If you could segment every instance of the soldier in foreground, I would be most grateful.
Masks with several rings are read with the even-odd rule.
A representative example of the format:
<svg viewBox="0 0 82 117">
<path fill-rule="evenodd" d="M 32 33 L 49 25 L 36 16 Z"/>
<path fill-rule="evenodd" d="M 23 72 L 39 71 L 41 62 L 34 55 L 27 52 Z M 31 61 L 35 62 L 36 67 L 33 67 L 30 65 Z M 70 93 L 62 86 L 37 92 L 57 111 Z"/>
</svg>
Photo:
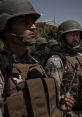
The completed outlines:
<svg viewBox="0 0 82 117">
<path fill-rule="evenodd" d="M 75 100 L 75 105 L 73 109 L 73 110 L 76 114 L 77 115 L 73 115 L 72 112 L 70 112 L 65 115 L 70 114 L 70 116 L 72 116 L 77 117 L 82 116 L 82 71 L 81 73 L 82 69 L 82 53 L 81 42 L 80 44 L 82 33 L 82 29 L 80 25 L 77 21 L 71 20 L 67 20 L 69 21 L 66 21 L 60 24 L 58 28 L 58 40 L 60 44 L 61 42 L 62 56 L 63 57 L 58 56 L 58 54 L 54 56 L 54 59 L 52 55 L 52 59 L 48 62 L 47 70 L 48 68 L 48 73 L 52 75 L 52 77 L 56 75 L 53 74 L 58 74 L 55 76 L 57 76 L 56 78 L 54 77 L 57 81 L 59 85 L 60 89 L 60 93 L 65 94 L 63 93 L 70 92 L 72 94 Z"/>
<path fill-rule="evenodd" d="M 0 112 L 2 109 L 2 115 L 0 115 L 0 117 L 3 115 L 5 117 L 53 117 L 58 116 L 56 117 L 61 117 L 61 113 L 58 108 L 57 104 L 59 101 L 57 97 L 56 83 L 55 83 L 54 79 L 48 77 L 41 65 L 38 62 L 38 61 L 33 58 L 28 51 L 27 46 L 31 43 L 35 41 L 36 35 L 36 29 L 35 22 L 40 16 L 34 9 L 32 5 L 26 0 L 4 0 L 0 1 L 0 36 L 2 40 L 4 43 L 4 50 L 1 50 L 0 55 L 0 99 L 2 100 L 0 106 Z M 72 96 L 69 96 L 64 99 L 66 105 L 69 110 L 73 107 L 74 101 Z"/>
</svg>

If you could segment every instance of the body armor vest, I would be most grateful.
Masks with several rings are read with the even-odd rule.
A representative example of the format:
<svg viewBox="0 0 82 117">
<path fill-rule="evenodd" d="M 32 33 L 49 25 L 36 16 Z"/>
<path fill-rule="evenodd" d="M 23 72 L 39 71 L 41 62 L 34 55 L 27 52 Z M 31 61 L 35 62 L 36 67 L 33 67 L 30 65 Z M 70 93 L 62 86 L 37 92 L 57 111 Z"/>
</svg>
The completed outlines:
<svg viewBox="0 0 82 117">
<path fill-rule="evenodd" d="M 66 93 L 70 88 L 71 86 L 71 93 L 74 97 L 76 101 L 75 108 L 74 106 L 75 110 L 82 110 L 82 56 L 76 55 L 78 56 L 66 56 L 66 62 L 65 69 L 62 81 L 62 86 L 61 84 L 62 90 L 61 92 Z M 73 79 L 74 75 L 73 77 L 74 72 L 73 74 L 74 70 L 76 64 L 77 66 L 75 79 L 74 77 L 74 81 Z M 71 83 L 72 81 L 72 85 L 70 85 Z"/>
<path fill-rule="evenodd" d="M 3 112 L 4 117 L 56 117 L 54 116 L 60 117 L 61 113 L 58 108 L 57 103 L 58 99 L 57 94 L 57 89 L 56 84 L 53 78 L 48 78 L 43 68 L 37 63 L 32 64 L 22 63 L 14 63 L 12 66 L 12 70 L 10 70 L 10 74 L 9 72 L 6 78 L 7 78 L 7 82 L 3 84 L 5 84 L 3 92 L 4 103 Z M 6 76 L 3 73 L 4 77 Z M 4 80 L 6 80 L 5 78 Z"/>
</svg>

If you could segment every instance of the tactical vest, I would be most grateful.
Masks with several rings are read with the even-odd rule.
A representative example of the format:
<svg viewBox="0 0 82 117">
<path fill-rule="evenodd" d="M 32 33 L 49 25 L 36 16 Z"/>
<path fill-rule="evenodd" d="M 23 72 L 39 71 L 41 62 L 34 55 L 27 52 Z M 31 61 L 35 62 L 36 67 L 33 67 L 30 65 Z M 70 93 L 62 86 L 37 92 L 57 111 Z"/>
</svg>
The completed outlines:
<svg viewBox="0 0 82 117">
<path fill-rule="evenodd" d="M 44 77 L 44 69 L 37 63 L 33 64 L 15 63 L 14 63 L 12 67 L 12 72 L 9 76 L 8 81 L 6 85 L 7 90 L 4 90 L 4 96 L 3 94 L 4 102 L 3 113 L 4 117 L 60 117 L 61 115 L 61 113 L 58 108 L 57 103 L 58 102 L 57 91 L 56 83 L 53 78 L 49 78 L 45 75 Z"/>
<path fill-rule="evenodd" d="M 77 56 L 79 55 L 75 56 L 66 56 L 66 62 L 65 71 L 63 76 L 61 88 L 63 90 L 60 92 L 64 93 L 68 91 L 70 87 L 70 83 L 72 82 L 71 91 L 71 93 L 74 97 L 76 101 L 75 105 L 74 110 L 82 110 L 82 56 Z M 74 80 L 72 83 L 73 78 L 73 74 L 75 65 L 79 66 L 77 68 L 77 72 Z"/>
</svg>

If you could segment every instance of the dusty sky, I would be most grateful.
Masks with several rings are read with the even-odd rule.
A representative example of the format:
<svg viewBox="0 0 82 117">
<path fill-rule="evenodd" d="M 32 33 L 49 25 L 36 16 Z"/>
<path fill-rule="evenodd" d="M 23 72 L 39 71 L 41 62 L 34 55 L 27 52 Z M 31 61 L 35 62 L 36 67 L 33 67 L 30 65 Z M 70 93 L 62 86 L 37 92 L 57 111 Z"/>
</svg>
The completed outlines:
<svg viewBox="0 0 82 117">
<path fill-rule="evenodd" d="M 58 24 L 65 20 L 69 20 L 70 19 L 74 20 L 79 21 L 79 24 L 80 22 L 82 26 L 82 0 L 30 0 L 30 1 L 38 12 L 41 14 L 41 18 L 38 20 L 44 21 L 55 20 Z"/>
</svg>

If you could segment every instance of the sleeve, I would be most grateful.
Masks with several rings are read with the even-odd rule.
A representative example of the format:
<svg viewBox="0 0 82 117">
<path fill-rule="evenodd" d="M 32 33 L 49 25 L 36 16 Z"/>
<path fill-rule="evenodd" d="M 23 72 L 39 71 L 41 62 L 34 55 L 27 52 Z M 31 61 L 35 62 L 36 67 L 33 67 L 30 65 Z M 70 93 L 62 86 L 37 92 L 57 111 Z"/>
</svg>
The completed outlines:
<svg viewBox="0 0 82 117">
<path fill-rule="evenodd" d="M 60 57 L 56 55 L 53 55 L 52 57 L 48 59 L 46 66 L 47 71 L 48 75 L 52 77 L 56 80 L 59 87 L 60 87 L 63 75 L 64 67 L 62 61 Z"/>
</svg>

